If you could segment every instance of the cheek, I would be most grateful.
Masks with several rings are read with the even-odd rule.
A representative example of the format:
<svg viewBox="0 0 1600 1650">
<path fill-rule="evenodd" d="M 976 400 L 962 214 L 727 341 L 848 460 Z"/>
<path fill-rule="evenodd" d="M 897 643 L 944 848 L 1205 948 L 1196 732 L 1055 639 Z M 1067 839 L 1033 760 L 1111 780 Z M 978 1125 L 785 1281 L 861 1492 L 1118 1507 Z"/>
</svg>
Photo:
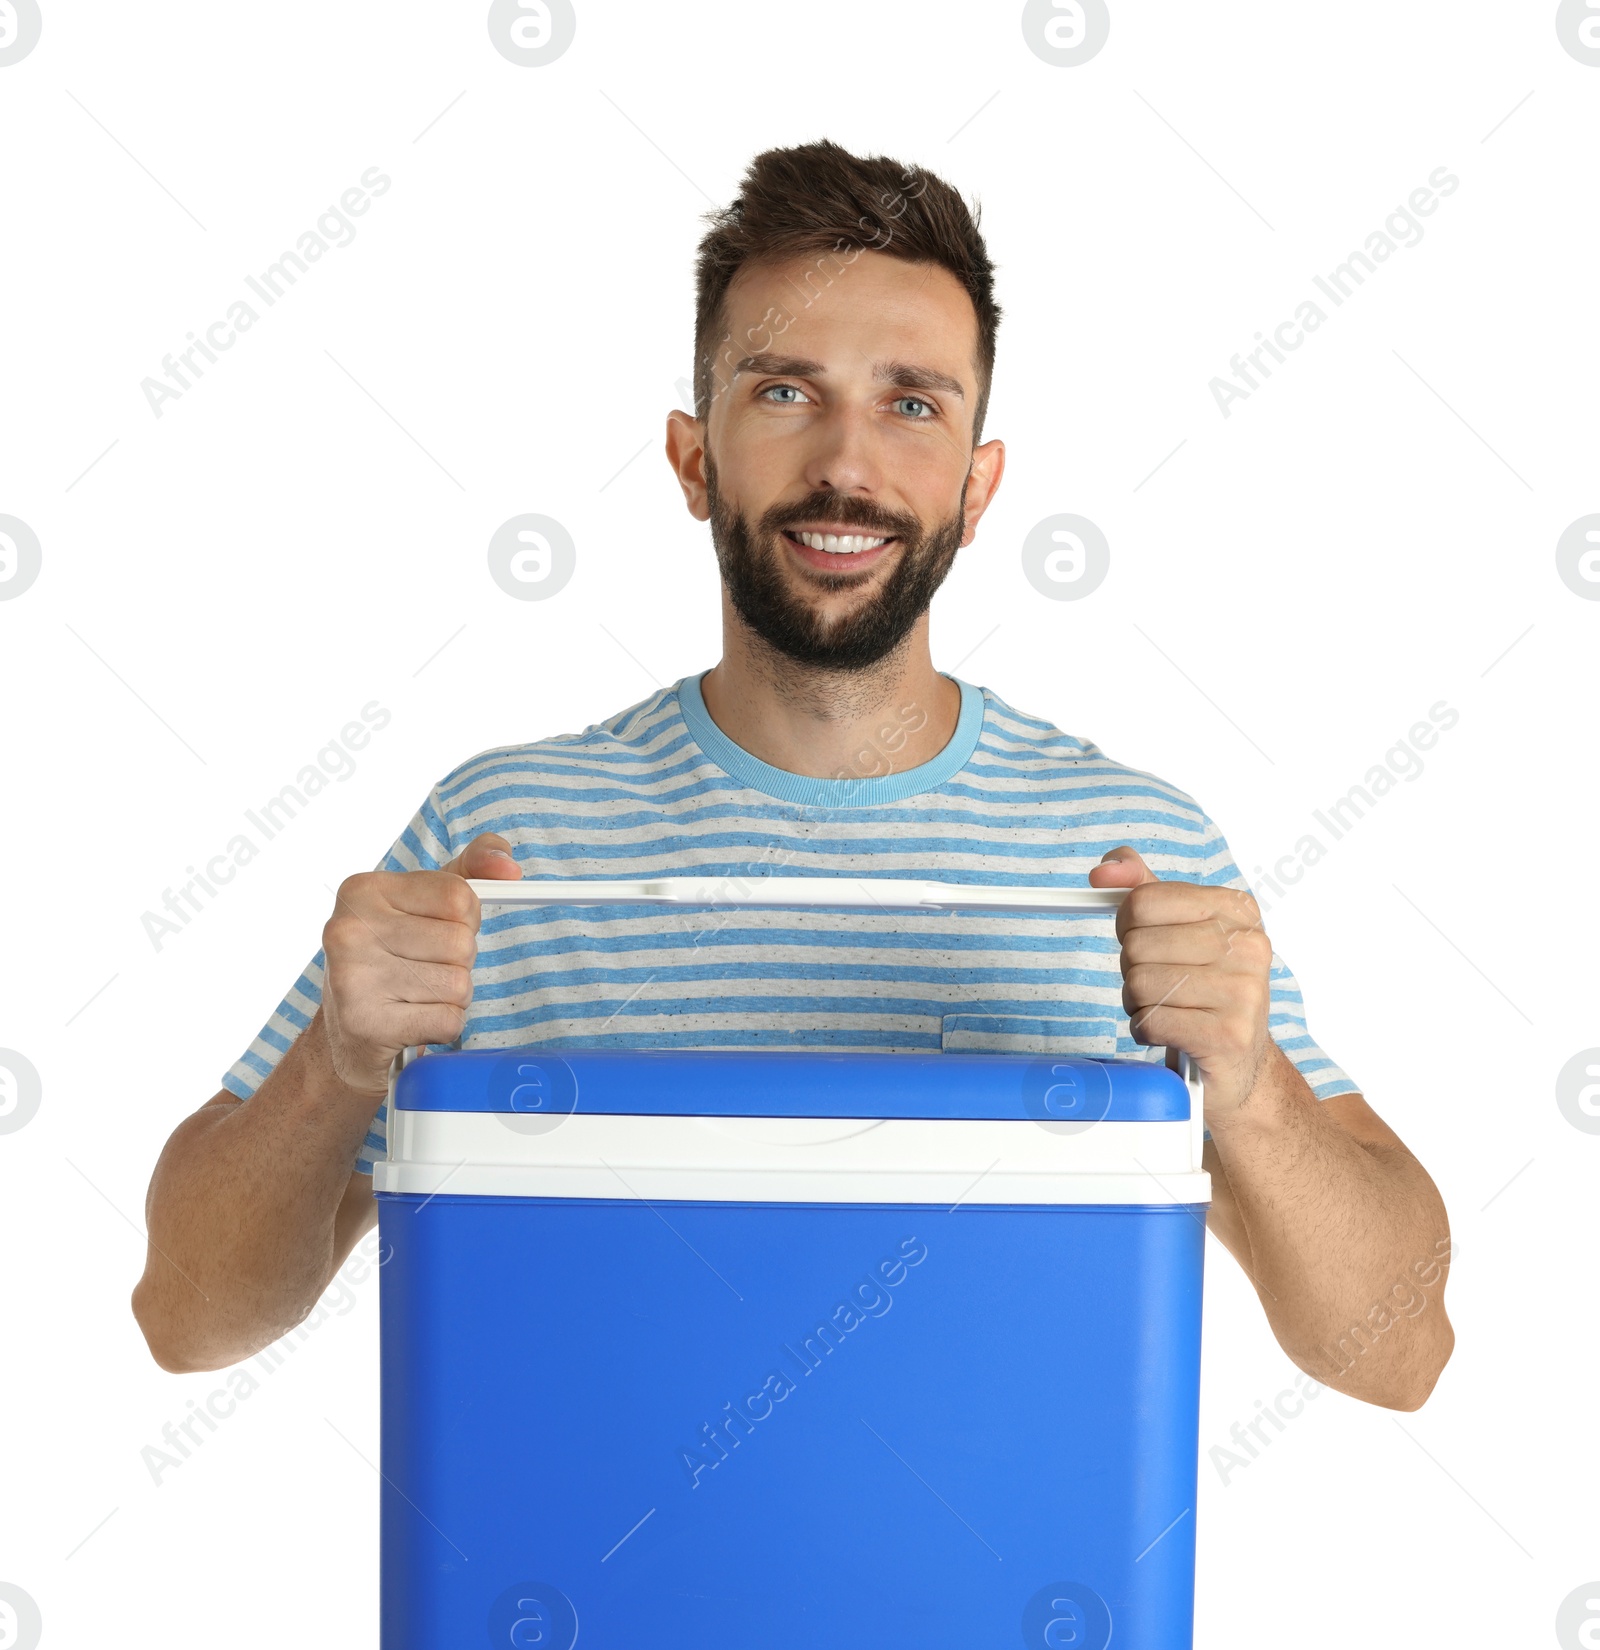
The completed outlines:
<svg viewBox="0 0 1600 1650">
<path fill-rule="evenodd" d="M 886 456 L 890 474 L 887 478 L 911 507 L 925 520 L 946 520 L 960 508 L 969 466 L 960 451 L 945 438 L 925 432 L 908 432 L 904 438 L 886 443 Z"/>
<path fill-rule="evenodd" d="M 776 499 L 793 495 L 803 484 L 806 459 L 799 443 L 785 439 L 769 425 L 729 423 L 715 440 L 713 449 L 719 492 L 724 499 L 737 505 L 753 523 Z"/>
<path fill-rule="evenodd" d="M 801 462 L 801 447 L 778 421 L 735 417 L 728 418 L 714 439 L 714 453 L 720 475 L 736 480 L 742 485 L 748 476 L 786 461 L 792 463 Z"/>
</svg>

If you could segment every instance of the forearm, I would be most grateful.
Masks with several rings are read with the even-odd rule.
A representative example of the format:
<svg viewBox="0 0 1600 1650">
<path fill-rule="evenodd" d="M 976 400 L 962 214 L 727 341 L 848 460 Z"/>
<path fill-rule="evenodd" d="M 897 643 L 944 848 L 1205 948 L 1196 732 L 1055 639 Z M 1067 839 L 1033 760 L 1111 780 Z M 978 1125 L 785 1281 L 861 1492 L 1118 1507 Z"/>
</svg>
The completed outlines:
<svg viewBox="0 0 1600 1650">
<path fill-rule="evenodd" d="M 1449 1224 L 1441 1197 L 1418 1161 L 1400 1143 L 1358 1139 L 1317 1100 L 1287 1057 L 1275 1044 L 1247 1100 L 1210 1118 L 1219 1192 L 1219 1231 L 1250 1274 L 1277 1339 L 1296 1364 L 1320 1381 L 1352 1396 L 1404 1410 L 1418 1407 L 1432 1389 L 1454 1343 L 1442 1296 L 1449 1259 Z"/>
<path fill-rule="evenodd" d="M 238 1361 L 279 1337 L 310 1313 L 341 1259 L 339 1213 L 357 1152 L 381 1097 L 360 1094 L 344 1085 L 332 1070 L 320 1012 L 249 1101 L 213 1101 L 185 1120 L 171 1136 L 155 1168 L 145 1206 L 149 1241 L 145 1272 L 133 1294 L 133 1311 L 159 1364 L 174 1371 L 217 1368 Z"/>
</svg>

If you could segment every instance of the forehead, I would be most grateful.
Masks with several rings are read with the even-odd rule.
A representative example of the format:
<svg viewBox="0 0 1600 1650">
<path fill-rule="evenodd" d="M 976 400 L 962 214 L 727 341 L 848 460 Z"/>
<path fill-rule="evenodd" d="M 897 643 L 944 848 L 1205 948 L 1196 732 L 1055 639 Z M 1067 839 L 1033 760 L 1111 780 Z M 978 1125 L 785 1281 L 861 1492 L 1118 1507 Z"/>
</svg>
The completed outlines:
<svg viewBox="0 0 1600 1650">
<path fill-rule="evenodd" d="M 774 348 L 837 363 L 840 370 L 890 356 L 941 368 L 970 386 L 975 383 L 977 320 L 973 302 L 957 278 L 939 264 L 909 262 L 876 251 L 807 254 L 780 262 L 746 265 L 729 284 L 723 322 L 734 357 Z"/>
</svg>

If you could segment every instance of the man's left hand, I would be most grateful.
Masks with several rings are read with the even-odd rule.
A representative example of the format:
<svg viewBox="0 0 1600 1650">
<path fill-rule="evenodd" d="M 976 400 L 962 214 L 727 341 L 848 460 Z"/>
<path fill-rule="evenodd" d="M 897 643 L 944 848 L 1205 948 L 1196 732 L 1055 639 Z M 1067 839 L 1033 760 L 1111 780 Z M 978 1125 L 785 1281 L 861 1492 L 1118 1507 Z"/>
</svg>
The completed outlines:
<svg viewBox="0 0 1600 1650">
<path fill-rule="evenodd" d="M 1157 879 L 1131 845 L 1112 850 L 1088 875 L 1091 887 L 1130 889 L 1115 918 L 1124 981 L 1122 1001 L 1137 1043 L 1178 1047 L 1198 1063 L 1210 1117 L 1235 1109 L 1246 1101 L 1277 1052 L 1269 1028 L 1271 944 L 1263 929 L 1259 907 L 1251 895 L 1223 887 Z"/>
</svg>

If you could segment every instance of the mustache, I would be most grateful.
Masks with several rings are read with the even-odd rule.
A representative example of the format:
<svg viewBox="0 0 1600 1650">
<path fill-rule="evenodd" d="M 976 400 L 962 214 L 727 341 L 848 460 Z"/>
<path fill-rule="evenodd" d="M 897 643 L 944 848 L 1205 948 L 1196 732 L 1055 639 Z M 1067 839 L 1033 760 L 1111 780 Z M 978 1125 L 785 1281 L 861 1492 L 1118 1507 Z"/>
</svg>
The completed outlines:
<svg viewBox="0 0 1600 1650">
<path fill-rule="evenodd" d="M 764 513 L 760 522 L 761 531 L 773 533 L 819 520 L 859 529 L 875 535 L 897 537 L 911 542 L 921 536 L 921 522 L 913 515 L 899 514 L 865 500 L 834 492 L 819 492 L 793 505 L 775 506 Z"/>
</svg>

